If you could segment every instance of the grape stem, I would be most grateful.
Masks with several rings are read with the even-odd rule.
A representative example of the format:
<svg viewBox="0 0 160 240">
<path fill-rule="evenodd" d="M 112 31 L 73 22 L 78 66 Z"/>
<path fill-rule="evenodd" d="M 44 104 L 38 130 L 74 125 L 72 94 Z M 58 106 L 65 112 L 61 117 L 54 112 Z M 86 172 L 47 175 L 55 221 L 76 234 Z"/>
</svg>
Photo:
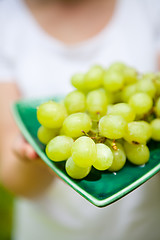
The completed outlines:
<svg viewBox="0 0 160 240">
<path fill-rule="evenodd" d="M 90 137 L 88 133 L 86 133 L 83 129 L 82 132 L 85 136 Z"/>
<path fill-rule="evenodd" d="M 107 139 L 106 142 L 111 146 L 113 150 L 117 151 L 118 149 L 116 144 L 116 140 L 114 139 L 115 140 L 111 140 Z"/>
<path fill-rule="evenodd" d="M 92 130 L 90 132 L 91 135 L 90 135 L 83 130 L 82 129 L 82 132 L 85 136 L 89 137 L 95 141 L 97 143 L 104 143 L 105 142 L 107 138 L 105 137 L 103 137 L 99 136 L 97 132 Z"/>
</svg>

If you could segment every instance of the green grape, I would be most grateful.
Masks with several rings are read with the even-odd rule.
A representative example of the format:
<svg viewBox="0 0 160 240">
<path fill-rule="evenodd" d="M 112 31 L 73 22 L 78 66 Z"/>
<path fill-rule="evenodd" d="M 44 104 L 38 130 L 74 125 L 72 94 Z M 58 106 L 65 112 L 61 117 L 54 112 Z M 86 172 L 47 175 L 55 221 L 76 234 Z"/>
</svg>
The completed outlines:
<svg viewBox="0 0 160 240">
<path fill-rule="evenodd" d="M 119 62 L 112 64 L 109 68 L 109 70 L 115 71 L 119 71 L 121 75 L 122 73 L 123 75 L 123 76 L 125 84 L 128 84 L 126 85 L 131 84 L 137 82 L 138 75 L 136 70 L 135 69 L 120 62 Z"/>
<path fill-rule="evenodd" d="M 124 80 L 123 73 L 122 75 L 120 71 L 117 71 L 109 70 L 105 72 L 104 76 L 104 80 L 103 85 L 104 83 L 104 88 L 108 91 L 112 92 L 116 92 L 122 89 L 124 85 Z"/>
<path fill-rule="evenodd" d="M 113 104 L 109 104 L 107 107 L 107 112 L 106 113 L 107 115 L 110 114 L 114 105 Z"/>
<path fill-rule="evenodd" d="M 93 164 L 96 159 L 97 154 L 96 145 L 92 139 L 88 137 L 84 136 L 83 136 L 79 138 L 73 143 L 72 152 L 72 156 L 73 160 L 77 166 L 82 167 L 82 168 L 89 167 Z"/>
<path fill-rule="evenodd" d="M 92 122 L 89 116 L 85 113 L 75 113 L 70 115 L 69 115 L 65 120 L 63 124 L 63 130 L 65 134 L 65 135 L 69 136 L 73 138 L 77 138 L 83 135 L 84 135 L 84 131 L 85 133 L 89 132 L 92 126 Z"/>
<path fill-rule="evenodd" d="M 74 74 L 71 79 L 71 84 L 76 88 L 81 91 L 85 91 L 84 76 L 84 74 L 82 73 L 76 73 L 78 74 Z"/>
<path fill-rule="evenodd" d="M 152 80 L 156 88 L 156 95 L 159 96 L 160 96 L 160 73 L 158 73 L 154 76 L 156 77 Z"/>
<path fill-rule="evenodd" d="M 155 109 L 157 116 L 160 117 L 160 97 L 159 97 L 156 102 Z"/>
<path fill-rule="evenodd" d="M 113 156 L 113 162 L 111 166 L 108 170 L 112 172 L 117 171 L 118 171 L 123 168 L 126 162 L 126 155 L 123 148 L 121 144 L 116 142 L 116 145 L 117 149 L 115 150 L 112 148 L 111 148 Z"/>
<path fill-rule="evenodd" d="M 134 68 L 127 66 L 124 70 L 123 72 L 125 84 L 127 85 L 132 84 L 137 82 L 138 76 L 137 72 Z"/>
<path fill-rule="evenodd" d="M 63 122 L 67 115 L 67 113 L 65 107 L 62 105 L 53 101 L 49 101 L 49 102 L 44 103 L 39 106 L 37 110 L 37 118 L 41 125 L 42 125 L 47 128 L 60 128 L 62 126 Z"/>
<path fill-rule="evenodd" d="M 138 77 L 138 73 L 135 68 L 128 66 L 126 66 L 123 72 L 125 81 L 125 84 L 128 85 L 133 84 L 137 82 L 139 75 Z"/>
<path fill-rule="evenodd" d="M 136 93 L 136 84 L 132 84 L 130 85 L 129 85 L 124 88 L 123 89 L 121 92 L 121 97 L 123 102 L 128 102 L 131 96 Z"/>
<path fill-rule="evenodd" d="M 90 118 L 92 121 L 92 129 L 94 129 L 97 123 L 101 117 L 99 113 L 95 114 L 87 113 Z"/>
<path fill-rule="evenodd" d="M 154 97 L 156 93 L 156 87 L 155 87 L 153 82 L 149 79 L 147 77 L 143 77 L 142 80 L 139 80 L 136 85 L 136 88 L 137 92 L 142 92 L 147 93 L 151 98 L 155 98 Z"/>
<path fill-rule="evenodd" d="M 158 119 L 155 119 L 151 122 L 152 134 L 151 138 L 156 141 L 160 141 L 160 118 L 156 118 Z"/>
<path fill-rule="evenodd" d="M 107 138 L 114 139 L 122 138 L 124 136 L 126 128 L 127 123 L 126 122 L 123 117 L 117 115 L 113 115 L 109 114 L 101 118 L 99 122 L 99 129 L 100 135 L 101 135 Z"/>
<path fill-rule="evenodd" d="M 97 89 L 98 88 L 102 86 L 102 84 L 104 72 L 103 68 L 100 66 L 96 66 L 98 65 L 94 66 L 85 74 L 84 79 L 85 88 L 90 91 L 91 90 Z"/>
<path fill-rule="evenodd" d="M 144 121 L 136 121 L 128 123 L 128 126 L 124 136 L 124 138 L 127 142 L 132 143 L 145 143 L 150 139 L 152 134 L 152 130 L 150 124 Z"/>
<path fill-rule="evenodd" d="M 159 96 L 160 96 L 160 73 L 149 73 L 142 75 L 145 76 L 143 77 L 148 79 L 151 80 L 154 85 L 156 89 L 156 95 Z"/>
<path fill-rule="evenodd" d="M 130 108 L 129 104 L 125 103 L 119 103 L 114 105 L 113 105 L 111 109 L 110 110 L 110 114 L 113 115 L 119 115 L 123 117 L 127 122 L 130 122 L 134 120 L 135 118 L 135 114 L 131 107 Z"/>
<path fill-rule="evenodd" d="M 63 161 L 67 159 L 71 156 L 71 150 L 73 143 L 73 139 L 69 137 L 65 136 L 58 136 L 49 141 L 49 142 L 46 147 L 46 153 L 49 159 L 56 162 Z"/>
<path fill-rule="evenodd" d="M 45 126 L 40 126 L 37 133 L 37 136 L 40 142 L 43 142 L 41 143 L 46 144 L 53 138 L 57 135 L 58 135 L 59 131 L 59 129 L 50 129 L 43 127 Z"/>
<path fill-rule="evenodd" d="M 94 168 L 96 168 L 98 170 L 105 170 L 109 168 L 112 164 L 113 160 L 113 156 L 112 152 L 109 147 L 104 144 L 100 143 L 98 143 L 97 145 L 96 143 L 97 152 L 97 156 L 96 160 L 93 164 Z"/>
<path fill-rule="evenodd" d="M 68 113 L 70 114 L 78 112 L 84 112 L 86 108 L 86 99 L 84 93 L 81 92 L 76 90 L 77 91 L 74 91 L 70 93 L 65 97 L 64 102 L 66 108 Z"/>
<path fill-rule="evenodd" d="M 88 93 L 86 103 L 87 101 L 87 109 L 90 114 L 95 114 L 96 116 L 97 112 L 101 116 L 105 115 L 107 107 L 107 98 L 105 92 L 106 91 L 98 90 L 93 90 Z"/>
<path fill-rule="evenodd" d="M 122 102 L 122 91 L 117 91 L 119 92 L 115 92 L 113 95 L 112 100 L 113 98 L 113 103 L 115 104 L 121 102 Z"/>
<path fill-rule="evenodd" d="M 67 174 L 71 177 L 75 179 L 81 179 L 87 176 L 89 173 L 91 169 L 91 167 L 89 167 L 83 168 L 76 165 L 71 156 L 66 162 L 65 167 Z"/>
<path fill-rule="evenodd" d="M 112 64 L 111 64 L 109 68 L 109 70 L 116 71 L 123 71 L 126 67 L 126 65 L 124 63 L 120 62 L 116 62 Z"/>
<path fill-rule="evenodd" d="M 65 135 L 65 132 L 63 126 L 61 129 L 60 127 L 59 135 Z"/>
<path fill-rule="evenodd" d="M 114 103 L 115 98 L 114 100 L 114 94 L 110 92 L 105 89 L 105 91 L 107 99 L 108 104 L 110 104 Z M 104 89 L 104 88 L 103 87 L 103 89 Z"/>
<path fill-rule="evenodd" d="M 145 78 L 149 78 L 147 79 L 153 80 L 156 76 L 156 74 L 154 73 L 147 73 L 143 74 L 144 79 Z"/>
<path fill-rule="evenodd" d="M 134 112 L 138 115 L 140 114 L 140 115 L 148 113 L 151 109 L 153 104 L 152 98 L 147 94 L 145 93 L 137 93 L 133 95 L 132 95 L 130 99 L 129 100 L 129 104 L 132 108 Z"/>
<path fill-rule="evenodd" d="M 149 161 L 150 154 L 149 150 L 147 146 L 143 144 L 137 144 L 139 145 L 133 144 L 131 144 L 127 142 L 125 142 L 124 145 L 125 150 L 127 158 L 131 163 L 138 165 L 142 165 Z"/>
</svg>

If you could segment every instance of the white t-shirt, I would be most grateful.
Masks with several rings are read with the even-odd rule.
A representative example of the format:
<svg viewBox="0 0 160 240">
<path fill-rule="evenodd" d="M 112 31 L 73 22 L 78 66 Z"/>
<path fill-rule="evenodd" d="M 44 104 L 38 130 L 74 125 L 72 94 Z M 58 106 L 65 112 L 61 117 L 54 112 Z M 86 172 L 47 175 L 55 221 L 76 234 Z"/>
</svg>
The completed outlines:
<svg viewBox="0 0 160 240">
<path fill-rule="evenodd" d="M 48 96 L 56 94 L 65 94 L 71 90 L 70 77 L 77 72 L 85 71 L 92 65 L 97 63 L 106 66 L 115 61 L 122 61 L 137 68 L 141 72 L 149 72 L 157 69 L 156 60 L 158 49 L 160 42 L 158 36 L 160 28 L 160 1 L 156 0 L 119 0 L 113 17 L 109 25 L 93 38 L 73 46 L 67 46 L 63 43 L 46 34 L 38 24 L 25 5 L 22 0 L 0 0 L 0 81 L 10 82 L 15 81 L 24 97 L 37 97 Z M 107 207 L 103 208 L 97 208 L 83 198 L 70 187 L 61 180 L 57 179 L 49 189 L 47 193 L 37 200 L 33 201 L 22 199 L 18 199 L 15 207 L 14 240 L 64 240 L 106 240 L 104 239 L 113 240 L 158 240 L 160 237 L 160 230 L 159 226 L 160 218 L 160 189 L 159 176 L 156 175 L 146 183 L 122 199 Z"/>
</svg>

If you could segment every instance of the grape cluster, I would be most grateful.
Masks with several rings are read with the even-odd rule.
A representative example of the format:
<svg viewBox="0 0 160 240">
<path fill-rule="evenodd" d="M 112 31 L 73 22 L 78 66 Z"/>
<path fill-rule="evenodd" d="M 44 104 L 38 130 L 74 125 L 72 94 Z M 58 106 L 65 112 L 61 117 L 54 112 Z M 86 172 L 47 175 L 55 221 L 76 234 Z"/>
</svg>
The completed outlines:
<svg viewBox="0 0 160 240">
<path fill-rule="evenodd" d="M 37 110 L 37 118 L 41 125 L 38 131 L 38 138 L 42 143 L 46 145 L 46 153 L 49 159 L 53 161 L 58 162 L 66 160 L 65 169 L 69 176 L 75 179 L 81 179 L 88 175 L 91 170 L 92 166 L 96 169 L 102 171 L 106 170 L 113 171 L 119 171 L 126 164 L 126 158 L 132 163 L 138 165 L 145 164 L 149 159 L 150 153 L 146 144 L 151 138 L 156 141 L 160 141 L 160 73 L 139 74 L 135 69 L 122 63 L 114 63 L 107 70 L 99 66 L 94 66 L 85 74 L 81 73 L 75 74 L 71 79 L 71 83 L 76 89 L 68 94 L 65 98 L 63 102 L 48 101 L 40 105 Z"/>
</svg>

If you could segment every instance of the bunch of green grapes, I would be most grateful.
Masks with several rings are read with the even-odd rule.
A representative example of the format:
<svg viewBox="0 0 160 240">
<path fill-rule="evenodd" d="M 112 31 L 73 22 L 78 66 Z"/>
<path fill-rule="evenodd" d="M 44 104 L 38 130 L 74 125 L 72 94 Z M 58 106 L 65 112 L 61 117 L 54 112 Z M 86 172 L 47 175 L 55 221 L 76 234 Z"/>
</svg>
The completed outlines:
<svg viewBox="0 0 160 240">
<path fill-rule="evenodd" d="M 87 176 L 93 167 L 99 171 L 103 171 L 107 170 L 113 172 L 118 171 L 124 167 L 127 158 L 132 164 L 141 165 L 149 161 L 150 154 L 147 143 L 151 138 L 156 141 L 160 141 L 160 74 L 156 73 L 140 74 L 133 68 L 122 63 L 114 63 L 107 70 L 100 66 L 94 66 L 86 73 L 77 73 L 71 79 L 71 83 L 76 89 L 68 94 L 61 103 L 51 101 L 41 104 L 37 110 L 37 118 L 41 125 L 37 134 L 40 141 L 46 145 L 46 153 L 49 159 L 56 162 L 66 161 L 65 168 L 68 175 L 75 179 L 81 179 Z"/>
</svg>

